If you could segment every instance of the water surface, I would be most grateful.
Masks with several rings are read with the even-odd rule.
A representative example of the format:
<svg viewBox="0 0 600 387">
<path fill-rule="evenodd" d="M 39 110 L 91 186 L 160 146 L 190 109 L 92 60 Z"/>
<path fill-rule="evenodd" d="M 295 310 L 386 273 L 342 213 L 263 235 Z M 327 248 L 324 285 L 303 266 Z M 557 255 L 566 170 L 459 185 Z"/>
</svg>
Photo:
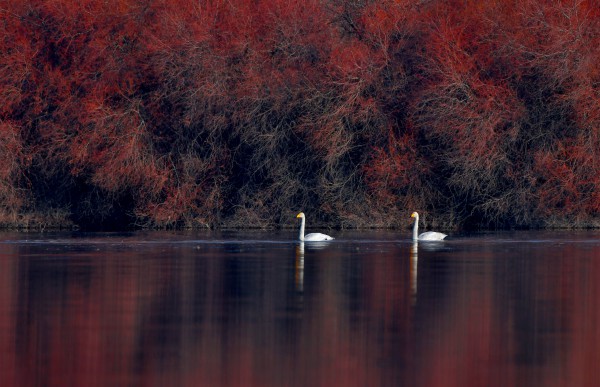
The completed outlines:
<svg viewBox="0 0 600 387">
<path fill-rule="evenodd" d="M 600 231 L 495 233 L 455 237 L 445 242 L 413 245 L 406 233 L 378 232 L 332 232 L 338 239 L 328 244 L 296 243 L 295 232 L 268 232 L 83 234 L 79 233 L 36 234 L 0 233 L 0 386 L 512 386 L 594 386 L 599 384 L 600 344 Z"/>
</svg>

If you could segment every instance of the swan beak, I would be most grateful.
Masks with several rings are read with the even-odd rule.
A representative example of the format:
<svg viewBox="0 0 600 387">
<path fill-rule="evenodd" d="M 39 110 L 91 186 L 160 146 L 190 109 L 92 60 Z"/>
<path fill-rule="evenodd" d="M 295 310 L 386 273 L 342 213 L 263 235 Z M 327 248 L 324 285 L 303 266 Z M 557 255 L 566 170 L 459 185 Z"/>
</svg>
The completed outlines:
<svg viewBox="0 0 600 387">
<path fill-rule="evenodd" d="M 303 214 L 304 213 L 300 213 L 295 217 L 298 218 L 302 218 Z"/>
<path fill-rule="evenodd" d="M 414 212 L 411 214 L 411 218 L 414 218 L 415 217 L 415 213 Z"/>
</svg>

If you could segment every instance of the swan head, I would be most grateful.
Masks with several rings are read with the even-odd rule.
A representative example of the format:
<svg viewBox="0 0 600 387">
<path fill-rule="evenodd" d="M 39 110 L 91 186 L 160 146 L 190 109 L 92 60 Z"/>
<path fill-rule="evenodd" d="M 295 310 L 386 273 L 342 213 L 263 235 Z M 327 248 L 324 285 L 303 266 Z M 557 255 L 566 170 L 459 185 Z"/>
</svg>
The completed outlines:
<svg viewBox="0 0 600 387">
<path fill-rule="evenodd" d="M 305 214 L 302 212 L 301 212 L 295 217 L 298 218 L 305 218 Z"/>
<path fill-rule="evenodd" d="M 413 212 L 411 215 L 411 218 L 418 218 L 419 216 L 417 212 Z"/>
</svg>

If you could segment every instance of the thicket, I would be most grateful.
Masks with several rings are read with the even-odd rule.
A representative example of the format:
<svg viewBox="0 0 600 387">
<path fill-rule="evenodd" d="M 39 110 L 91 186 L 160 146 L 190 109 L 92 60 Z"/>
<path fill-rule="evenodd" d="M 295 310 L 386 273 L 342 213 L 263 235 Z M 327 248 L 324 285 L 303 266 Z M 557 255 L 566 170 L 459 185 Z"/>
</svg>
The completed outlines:
<svg viewBox="0 0 600 387">
<path fill-rule="evenodd" d="M 112 227 L 286 226 L 300 209 L 310 214 L 311 222 L 345 227 L 406 225 L 409 213 L 417 209 L 439 225 L 505 227 L 598 225 L 600 207 L 600 8 L 595 0 L 378 0 L 307 0 L 300 2 L 281 0 L 122 0 L 118 1 L 0 0 L 0 223 L 6 226 L 78 225 Z"/>
</svg>

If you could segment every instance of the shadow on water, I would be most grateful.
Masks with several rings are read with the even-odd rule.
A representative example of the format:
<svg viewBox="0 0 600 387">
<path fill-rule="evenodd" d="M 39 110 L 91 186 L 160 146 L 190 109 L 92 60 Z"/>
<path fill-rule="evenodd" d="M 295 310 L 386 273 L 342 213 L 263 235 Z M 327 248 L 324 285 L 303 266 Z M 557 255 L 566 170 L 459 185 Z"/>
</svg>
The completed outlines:
<svg viewBox="0 0 600 387">
<path fill-rule="evenodd" d="M 258 233 L 223 233 L 39 234 L 1 234 L 0 241 L 0 386 L 86 385 L 134 386 L 139 385 L 284 386 L 329 385 L 362 386 L 419 386 L 594 385 L 597 380 L 596 369 L 600 356 L 600 280 L 600 234 L 593 232 L 569 233 L 490 234 L 459 236 L 441 243 L 415 243 L 394 233 L 340 233 L 339 238 L 326 244 L 298 243 L 291 234 L 280 233 L 263 240 Z"/>
</svg>

